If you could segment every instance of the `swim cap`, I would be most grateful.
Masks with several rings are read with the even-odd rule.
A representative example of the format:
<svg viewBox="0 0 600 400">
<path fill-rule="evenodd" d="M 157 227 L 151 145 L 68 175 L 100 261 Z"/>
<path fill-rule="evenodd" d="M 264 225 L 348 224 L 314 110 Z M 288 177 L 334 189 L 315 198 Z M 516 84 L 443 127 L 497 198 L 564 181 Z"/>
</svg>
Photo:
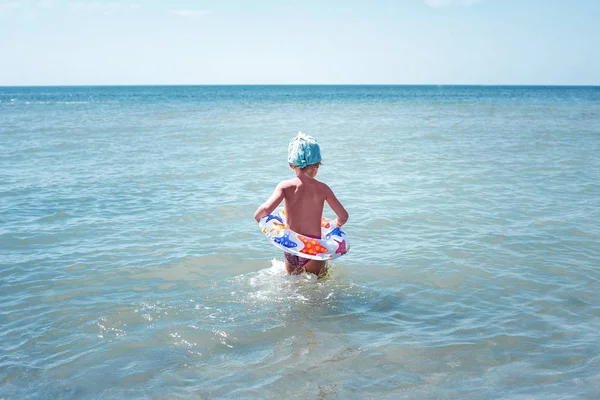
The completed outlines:
<svg viewBox="0 0 600 400">
<path fill-rule="evenodd" d="M 288 163 L 293 166 L 303 168 L 309 165 L 315 164 L 321 161 L 320 147 L 315 138 L 311 136 L 302 134 L 300 131 L 297 136 L 290 141 L 288 148 Z"/>
</svg>

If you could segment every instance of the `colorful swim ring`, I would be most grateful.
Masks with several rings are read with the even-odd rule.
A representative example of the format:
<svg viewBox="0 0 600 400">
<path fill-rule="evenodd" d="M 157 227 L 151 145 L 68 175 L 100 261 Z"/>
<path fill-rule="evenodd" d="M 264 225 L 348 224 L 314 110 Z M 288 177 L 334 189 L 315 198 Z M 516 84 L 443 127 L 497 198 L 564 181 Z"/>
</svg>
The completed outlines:
<svg viewBox="0 0 600 400">
<path fill-rule="evenodd" d="M 311 238 L 292 231 L 287 227 L 284 208 L 262 218 L 259 222 L 260 227 L 271 243 L 285 252 L 309 259 L 320 260 L 329 260 L 337 258 L 347 253 L 349 246 L 347 236 L 339 227 L 335 226 L 326 218 L 322 216 L 321 227 L 321 239 Z"/>
</svg>

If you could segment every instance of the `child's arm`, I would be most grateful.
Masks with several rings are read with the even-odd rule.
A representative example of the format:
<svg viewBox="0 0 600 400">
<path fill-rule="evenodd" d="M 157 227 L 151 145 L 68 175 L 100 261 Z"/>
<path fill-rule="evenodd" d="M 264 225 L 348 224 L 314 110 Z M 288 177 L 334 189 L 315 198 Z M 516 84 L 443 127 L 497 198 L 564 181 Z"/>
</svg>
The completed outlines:
<svg viewBox="0 0 600 400">
<path fill-rule="evenodd" d="M 281 202 L 284 199 L 283 182 L 279 183 L 273 193 L 268 200 L 257 209 L 254 215 L 254 217 L 257 222 L 262 218 L 270 214 Z"/>
<path fill-rule="evenodd" d="M 329 205 L 336 215 L 337 219 L 333 223 L 340 227 L 346 223 L 349 217 L 347 212 L 343 206 L 336 197 L 332 190 L 328 187 L 326 200 Z"/>
</svg>

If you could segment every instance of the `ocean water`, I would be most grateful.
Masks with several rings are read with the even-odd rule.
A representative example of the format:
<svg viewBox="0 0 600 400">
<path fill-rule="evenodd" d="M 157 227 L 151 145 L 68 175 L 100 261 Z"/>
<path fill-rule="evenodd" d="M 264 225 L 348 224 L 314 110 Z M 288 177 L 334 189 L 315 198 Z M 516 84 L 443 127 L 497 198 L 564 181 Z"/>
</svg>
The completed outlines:
<svg viewBox="0 0 600 400">
<path fill-rule="evenodd" d="M 179 87 L 62 87 L 0 88 L 0 399 L 210 399 L 214 398 L 389 399 L 600 399 L 600 87 L 360 86 L 183 86 Z M 251 216 L 279 181 L 294 176 L 286 164 L 287 143 L 299 130 L 319 139 L 324 159 L 318 178 L 329 184 L 351 215 L 346 230 L 352 242 L 351 252 L 333 262 L 328 279 L 286 275 L 280 251 L 268 243 Z"/>
</svg>

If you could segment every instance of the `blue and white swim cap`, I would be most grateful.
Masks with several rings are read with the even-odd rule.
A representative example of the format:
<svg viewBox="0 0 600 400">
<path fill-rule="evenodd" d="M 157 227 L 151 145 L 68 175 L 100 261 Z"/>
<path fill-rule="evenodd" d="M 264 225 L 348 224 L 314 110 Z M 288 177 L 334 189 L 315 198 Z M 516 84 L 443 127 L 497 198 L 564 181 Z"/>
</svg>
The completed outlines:
<svg viewBox="0 0 600 400">
<path fill-rule="evenodd" d="M 303 168 L 309 165 L 315 164 L 321 161 L 320 147 L 315 138 L 311 136 L 302 134 L 300 131 L 297 136 L 290 141 L 288 148 L 288 163 L 293 166 Z"/>
</svg>

